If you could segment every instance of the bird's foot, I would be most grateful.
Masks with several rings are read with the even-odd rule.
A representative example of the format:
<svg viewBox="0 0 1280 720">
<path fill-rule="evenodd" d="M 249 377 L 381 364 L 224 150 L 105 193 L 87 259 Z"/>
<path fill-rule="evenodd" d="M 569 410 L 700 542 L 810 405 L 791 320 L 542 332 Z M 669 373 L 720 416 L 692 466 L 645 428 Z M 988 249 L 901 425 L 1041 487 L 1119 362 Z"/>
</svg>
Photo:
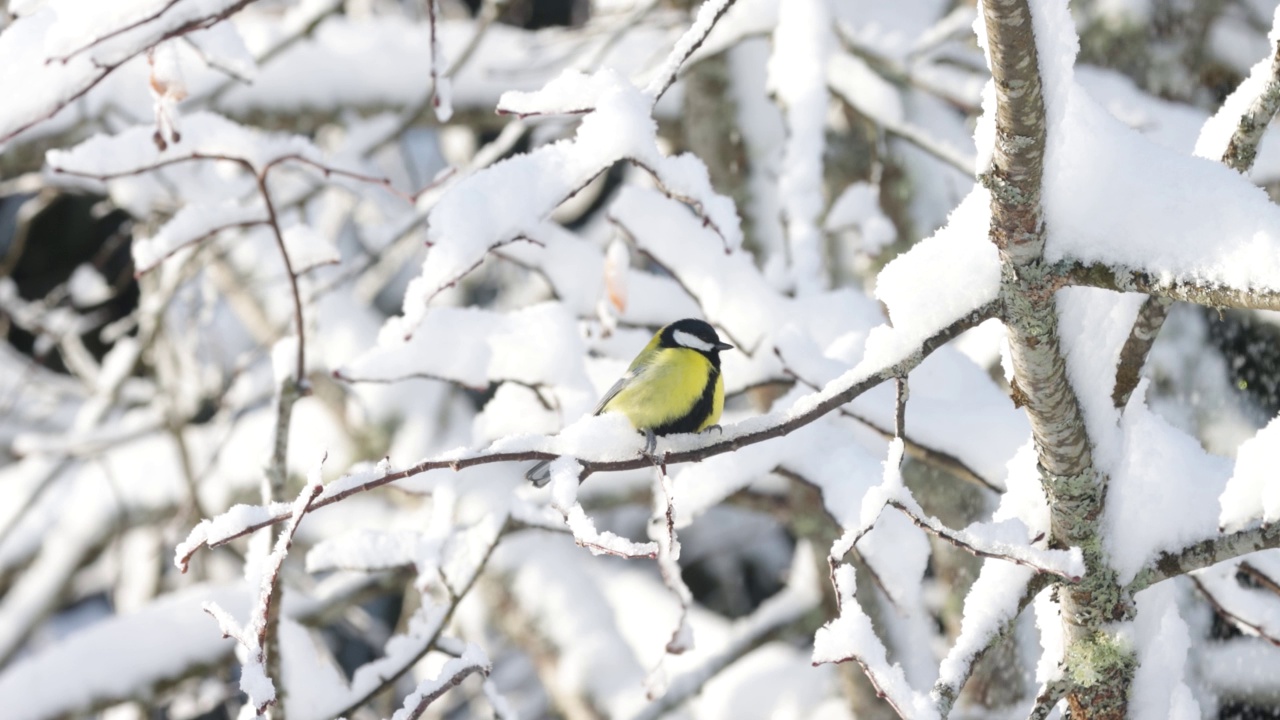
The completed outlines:
<svg viewBox="0 0 1280 720">
<path fill-rule="evenodd" d="M 645 430 L 646 440 L 645 447 L 642 453 L 649 461 L 665 475 L 667 471 L 667 452 L 660 455 L 656 453 L 656 437 L 651 430 Z"/>
</svg>

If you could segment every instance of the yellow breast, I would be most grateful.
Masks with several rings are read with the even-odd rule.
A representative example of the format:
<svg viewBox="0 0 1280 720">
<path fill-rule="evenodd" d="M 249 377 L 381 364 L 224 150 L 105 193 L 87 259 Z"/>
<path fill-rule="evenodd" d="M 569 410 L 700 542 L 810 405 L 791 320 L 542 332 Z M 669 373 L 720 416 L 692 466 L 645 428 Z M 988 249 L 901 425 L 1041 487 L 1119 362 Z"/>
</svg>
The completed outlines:
<svg viewBox="0 0 1280 720">
<path fill-rule="evenodd" d="M 718 422 L 724 403 L 723 380 L 716 371 L 709 408 L 703 399 L 713 368 L 706 357 L 695 351 L 684 349 L 666 349 L 654 354 L 647 365 L 632 368 L 638 376 L 606 404 L 602 411 L 624 413 L 638 430 L 655 430 L 677 423 L 683 426 L 676 431 L 699 431 Z M 701 418 L 687 417 L 696 412 L 702 414 Z"/>
</svg>

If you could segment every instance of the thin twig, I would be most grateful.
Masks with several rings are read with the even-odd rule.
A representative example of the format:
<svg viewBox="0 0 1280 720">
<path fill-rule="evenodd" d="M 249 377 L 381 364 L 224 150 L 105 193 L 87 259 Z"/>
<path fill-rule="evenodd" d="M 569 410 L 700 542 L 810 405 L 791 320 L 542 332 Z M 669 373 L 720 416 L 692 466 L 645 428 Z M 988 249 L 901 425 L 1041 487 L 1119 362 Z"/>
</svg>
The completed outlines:
<svg viewBox="0 0 1280 720">
<path fill-rule="evenodd" d="M 23 123 L 6 134 L 0 137 L 0 144 L 4 143 L 33 126 L 51 118 L 64 108 L 79 99 L 96 86 L 117 68 L 132 59 L 169 39 L 181 36 L 193 31 L 207 28 L 225 19 L 254 0 L 241 0 L 233 5 L 210 15 L 194 19 L 176 27 L 163 31 L 159 37 L 145 46 L 126 53 L 116 61 L 108 63 L 92 61 L 96 73 L 85 80 L 81 86 L 72 90 L 68 96 L 54 102 L 47 112 L 39 117 Z M 178 0 L 171 0 L 171 4 Z"/>
<path fill-rule="evenodd" d="M 1196 574 L 1189 574 L 1188 576 L 1195 587 L 1207 600 L 1217 614 L 1225 620 L 1248 634 L 1258 637 L 1280 648 L 1280 637 L 1269 628 L 1259 623 L 1255 622 L 1232 610 L 1221 600 L 1214 593 Z M 1234 577 L 1228 582 L 1235 582 Z"/>
<path fill-rule="evenodd" d="M 263 573 L 256 606 L 247 625 L 239 626 L 229 614 L 214 602 L 206 602 L 203 607 L 218 623 L 224 637 L 232 637 L 247 649 L 252 662 L 243 672 L 250 673 L 249 667 L 260 668 L 266 677 L 268 687 L 264 689 L 265 696 L 250 694 L 251 701 L 255 703 L 255 710 L 260 715 L 271 705 L 276 704 L 279 675 L 269 670 L 272 623 L 268 621 L 274 610 L 278 613 L 278 579 L 281 568 L 299 524 L 323 489 L 323 485 L 314 481 L 303 489 L 293 506 L 293 518 L 278 536 L 270 557 L 270 564 Z M 251 629 L 255 630 L 252 636 L 247 633 Z M 249 687 L 243 678 L 242 686 Z"/>
<path fill-rule="evenodd" d="M 1021 557 L 990 547 L 982 547 L 972 539 L 967 539 L 959 532 L 949 528 L 935 518 L 921 516 L 898 500 L 890 500 L 886 504 L 900 511 L 917 526 L 956 547 L 978 557 L 998 559 L 1027 567 L 1042 573 L 1053 575 L 1074 584 L 1081 580 L 1081 576 L 1062 568 L 1041 563 L 1030 557 Z M 1047 551 L 1025 548 L 1037 552 L 1064 552 L 1052 550 Z"/>
<path fill-rule="evenodd" d="M 706 0 L 699 8 L 694 23 L 677 42 L 663 65 L 663 72 L 651 81 L 646 89 L 654 106 L 675 81 L 680 71 L 689 59 L 705 41 L 726 11 L 734 4 L 735 0 Z"/>
<path fill-rule="evenodd" d="M 896 435 L 894 430 L 874 421 L 847 408 L 840 408 L 840 414 L 874 431 L 886 440 L 899 437 L 903 440 L 907 453 L 914 458 L 935 466 L 983 488 L 998 493 L 1004 490 L 975 471 L 959 458 L 929 445 L 908 435 Z M 775 347 L 774 352 L 783 366 L 783 372 L 795 380 L 814 390 L 822 389 L 817 383 L 803 377 L 787 361 L 781 350 Z M 782 380 L 770 380 L 763 383 L 780 383 Z"/>
<path fill-rule="evenodd" d="M 491 669 L 489 665 L 478 663 L 466 663 L 443 682 L 429 692 L 419 696 L 410 711 L 403 716 L 405 720 L 418 720 L 432 703 L 442 697 L 451 689 L 461 684 L 464 679 L 478 672 L 488 678 Z"/>
</svg>

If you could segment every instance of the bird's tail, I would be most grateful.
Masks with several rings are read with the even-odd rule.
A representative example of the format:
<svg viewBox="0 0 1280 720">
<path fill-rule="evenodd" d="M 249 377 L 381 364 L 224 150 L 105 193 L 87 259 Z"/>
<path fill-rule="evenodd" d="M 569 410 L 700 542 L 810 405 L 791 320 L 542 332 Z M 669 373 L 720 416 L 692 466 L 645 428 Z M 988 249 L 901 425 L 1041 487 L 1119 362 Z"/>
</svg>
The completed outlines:
<svg viewBox="0 0 1280 720">
<path fill-rule="evenodd" d="M 532 466 L 525 474 L 526 479 L 530 481 L 535 487 L 543 487 L 550 481 L 550 473 L 549 466 L 551 461 L 547 460 L 543 460 Z"/>
</svg>

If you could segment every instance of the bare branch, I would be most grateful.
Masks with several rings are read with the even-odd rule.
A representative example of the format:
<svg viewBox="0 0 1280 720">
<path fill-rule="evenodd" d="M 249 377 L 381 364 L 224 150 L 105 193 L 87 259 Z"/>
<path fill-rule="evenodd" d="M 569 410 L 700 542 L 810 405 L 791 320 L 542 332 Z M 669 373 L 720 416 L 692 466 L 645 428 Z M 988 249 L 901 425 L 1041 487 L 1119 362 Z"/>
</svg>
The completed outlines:
<svg viewBox="0 0 1280 720">
<path fill-rule="evenodd" d="M 1112 396 L 1114 407 L 1121 408 L 1126 406 L 1133 391 L 1137 386 L 1149 352 L 1168 314 L 1171 300 L 1163 297 L 1149 296 L 1139 309 L 1138 316 L 1121 351 Z"/>
<path fill-rule="evenodd" d="M 895 378 L 896 393 L 895 391 L 895 420 L 894 435 L 898 438 L 904 438 L 906 433 L 905 430 L 906 407 L 909 396 L 909 391 L 906 376 Z"/>
</svg>

